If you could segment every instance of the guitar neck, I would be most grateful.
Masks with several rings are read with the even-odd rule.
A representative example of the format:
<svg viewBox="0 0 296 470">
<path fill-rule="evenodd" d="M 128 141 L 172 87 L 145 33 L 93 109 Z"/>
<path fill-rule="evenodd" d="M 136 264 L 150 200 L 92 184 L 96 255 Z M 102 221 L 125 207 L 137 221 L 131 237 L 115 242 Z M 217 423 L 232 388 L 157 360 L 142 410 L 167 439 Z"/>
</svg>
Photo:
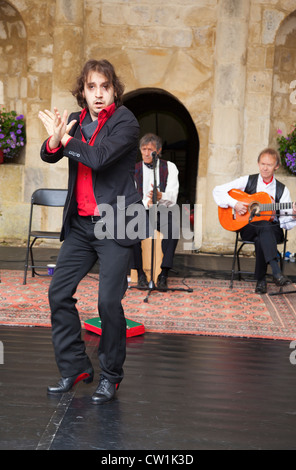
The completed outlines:
<svg viewBox="0 0 296 470">
<path fill-rule="evenodd" d="M 264 204 L 260 204 L 260 211 L 265 212 L 277 212 L 281 210 L 285 210 L 292 209 L 293 205 L 293 202 L 288 202 L 284 203 L 274 203 Z"/>
</svg>

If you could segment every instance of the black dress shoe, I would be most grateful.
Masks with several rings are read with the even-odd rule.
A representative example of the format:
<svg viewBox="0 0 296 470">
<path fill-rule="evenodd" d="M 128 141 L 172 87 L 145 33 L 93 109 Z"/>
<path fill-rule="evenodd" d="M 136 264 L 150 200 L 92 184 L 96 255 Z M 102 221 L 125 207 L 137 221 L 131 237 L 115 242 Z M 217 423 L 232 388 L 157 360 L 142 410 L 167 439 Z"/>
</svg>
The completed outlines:
<svg viewBox="0 0 296 470">
<path fill-rule="evenodd" d="M 274 274 L 273 279 L 276 285 L 280 287 L 291 284 L 291 280 L 283 275 L 282 273 L 279 273 L 275 275 Z"/>
<path fill-rule="evenodd" d="M 257 281 L 256 287 L 255 289 L 255 293 L 263 294 L 267 293 L 267 283 L 265 277 L 264 279 Z"/>
<path fill-rule="evenodd" d="M 56 384 L 52 386 L 48 386 L 47 391 L 48 394 L 58 394 L 65 393 L 71 390 L 74 385 L 76 385 L 79 381 L 83 380 L 83 382 L 87 383 L 91 383 L 93 380 L 94 376 L 94 372 L 93 368 L 88 368 L 90 369 L 87 369 L 83 372 L 77 375 L 65 378 L 61 377 L 61 379 Z"/>
<path fill-rule="evenodd" d="M 138 282 L 137 287 L 142 288 L 147 288 L 149 287 L 147 279 L 146 274 L 141 274 L 138 278 Z"/>
<path fill-rule="evenodd" d="M 166 290 L 168 289 L 167 282 L 167 277 L 161 274 L 160 274 L 157 279 L 157 288 L 161 290 Z"/>
<path fill-rule="evenodd" d="M 95 392 L 92 397 L 92 403 L 95 404 L 103 404 L 109 402 L 114 399 L 116 390 L 119 388 L 119 384 L 113 383 L 112 383 L 106 378 L 102 376 L 100 380 L 99 384 Z"/>
</svg>

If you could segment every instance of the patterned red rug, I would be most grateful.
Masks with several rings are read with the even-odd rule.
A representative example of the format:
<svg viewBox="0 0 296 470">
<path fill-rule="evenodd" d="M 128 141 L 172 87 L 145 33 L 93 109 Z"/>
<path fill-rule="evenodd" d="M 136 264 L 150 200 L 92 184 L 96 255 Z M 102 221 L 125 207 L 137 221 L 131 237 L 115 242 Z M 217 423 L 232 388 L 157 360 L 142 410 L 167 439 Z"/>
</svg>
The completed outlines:
<svg viewBox="0 0 296 470">
<path fill-rule="evenodd" d="M 164 293 L 152 290 L 147 303 L 144 300 L 148 292 L 132 288 L 128 290 L 123 301 L 125 312 L 127 318 L 144 324 L 146 332 L 152 332 L 243 337 L 268 338 L 290 340 L 296 339 L 296 293 L 278 296 L 258 295 L 254 293 L 254 284 L 249 282 L 236 282 L 233 289 L 229 290 L 229 281 L 194 278 L 186 279 L 186 285 L 193 289 L 193 293 L 176 291 Z M 50 314 L 47 295 L 50 278 L 44 277 L 28 278 L 27 284 L 23 285 L 23 273 L 19 271 L 6 271 L 1 273 L 0 294 L 0 325 L 50 326 Z M 98 275 L 89 275 L 81 282 L 76 295 L 79 312 L 82 323 L 87 320 L 98 316 L 96 309 Z M 169 278 L 169 287 L 185 287 L 179 278 Z M 271 284 L 268 291 L 275 291 L 277 288 Z"/>
</svg>

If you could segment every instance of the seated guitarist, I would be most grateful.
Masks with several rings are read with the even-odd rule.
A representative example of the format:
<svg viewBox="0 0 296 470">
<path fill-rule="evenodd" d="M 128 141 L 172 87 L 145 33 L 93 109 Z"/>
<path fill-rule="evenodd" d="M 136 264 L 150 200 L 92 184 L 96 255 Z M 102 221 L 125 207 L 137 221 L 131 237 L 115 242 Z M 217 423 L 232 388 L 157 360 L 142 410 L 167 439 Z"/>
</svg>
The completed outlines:
<svg viewBox="0 0 296 470">
<path fill-rule="evenodd" d="M 274 175 L 280 164 L 280 157 L 277 151 L 268 147 L 260 153 L 258 159 L 259 174 L 241 177 L 225 184 L 215 187 L 213 191 L 213 196 L 219 207 L 225 208 L 232 207 L 236 213 L 242 216 L 246 214 L 248 209 L 248 202 L 237 201 L 227 193 L 233 189 L 238 189 L 248 194 L 254 194 L 260 192 L 268 193 L 276 202 L 283 203 L 290 203 L 292 208 L 287 216 L 287 211 L 280 217 L 269 221 L 265 220 L 250 222 L 240 229 L 240 233 L 243 240 L 255 242 L 256 265 L 255 270 L 255 277 L 257 281 L 255 292 L 261 294 L 267 293 L 266 273 L 267 271 L 267 265 L 270 264 L 272 270 L 274 282 L 279 286 L 283 286 L 292 283 L 289 279 L 283 275 L 280 269 L 277 258 L 277 244 L 282 243 L 284 238 L 283 229 L 292 229 L 296 224 L 296 203 L 291 203 L 291 201 L 290 193 L 287 187 L 275 179 Z"/>
</svg>

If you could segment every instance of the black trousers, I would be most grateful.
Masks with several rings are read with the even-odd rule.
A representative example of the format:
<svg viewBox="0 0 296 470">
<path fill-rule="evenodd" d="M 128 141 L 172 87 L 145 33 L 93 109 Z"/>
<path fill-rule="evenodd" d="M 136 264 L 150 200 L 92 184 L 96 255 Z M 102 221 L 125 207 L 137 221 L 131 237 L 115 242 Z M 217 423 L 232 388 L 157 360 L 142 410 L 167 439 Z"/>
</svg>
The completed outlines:
<svg viewBox="0 0 296 470">
<path fill-rule="evenodd" d="M 255 278 L 260 281 L 266 274 L 268 263 L 272 260 L 277 258 L 277 244 L 284 242 L 284 235 L 283 231 L 278 223 L 274 223 L 267 221 L 260 221 L 258 222 L 250 223 L 241 229 L 240 233 L 243 240 L 255 242 L 256 266 L 255 267 Z"/>
<path fill-rule="evenodd" d="M 155 221 L 149 221 L 147 214 L 147 238 L 149 234 L 154 232 L 152 224 L 159 231 L 163 233 L 163 238 L 161 243 L 163 256 L 161 268 L 166 268 L 171 269 L 173 266 L 173 260 L 176 248 L 178 243 L 179 237 L 179 222 L 174 215 L 174 214 L 165 208 L 162 208 L 162 215 L 158 210 L 157 212 Z M 133 245 L 133 268 L 138 270 L 143 268 L 142 265 L 142 253 L 141 242 Z M 148 232 L 149 228 L 150 223 L 150 232 Z"/>
<path fill-rule="evenodd" d="M 71 230 L 60 250 L 56 267 L 49 290 L 49 300 L 51 309 L 52 335 L 56 361 L 62 376 L 67 377 L 80 373 L 92 364 L 85 351 L 85 345 L 81 337 L 81 324 L 74 296 L 79 283 L 90 270 L 98 259 L 99 261 L 99 280 L 98 307 L 102 329 L 98 352 L 101 370 L 101 374 L 114 383 L 119 383 L 123 377 L 123 365 L 126 353 L 126 323 L 121 302 L 127 287 L 127 275 L 132 251 L 132 247 L 123 247 L 113 240 L 105 238 L 99 241 L 94 234 L 95 225 L 86 217 L 75 216 L 72 220 Z"/>
</svg>

